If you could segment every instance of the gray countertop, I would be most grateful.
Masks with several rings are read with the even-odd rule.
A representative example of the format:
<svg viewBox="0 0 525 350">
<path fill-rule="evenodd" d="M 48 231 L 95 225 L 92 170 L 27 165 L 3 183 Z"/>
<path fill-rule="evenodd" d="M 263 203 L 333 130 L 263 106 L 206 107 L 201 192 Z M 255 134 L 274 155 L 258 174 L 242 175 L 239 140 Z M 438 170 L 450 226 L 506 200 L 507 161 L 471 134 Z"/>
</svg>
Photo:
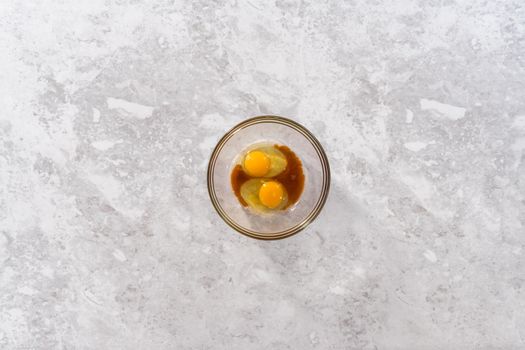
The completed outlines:
<svg viewBox="0 0 525 350">
<path fill-rule="evenodd" d="M 525 7 L 523 1 L 300 1 L 139 1 L 39 2 L 7 0 L 0 5 L 0 100 L 3 111 L 0 116 L 0 349 L 521 349 L 525 347 Z M 219 218 L 209 201 L 206 185 L 206 163 L 217 140 L 231 127 L 245 118 L 263 114 L 285 115 L 303 124 L 319 138 L 331 160 L 332 188 L 324 211 L 310 227 L 292 238 L 273 242 L 256 241 L 235 233 Z"/>
</svg>

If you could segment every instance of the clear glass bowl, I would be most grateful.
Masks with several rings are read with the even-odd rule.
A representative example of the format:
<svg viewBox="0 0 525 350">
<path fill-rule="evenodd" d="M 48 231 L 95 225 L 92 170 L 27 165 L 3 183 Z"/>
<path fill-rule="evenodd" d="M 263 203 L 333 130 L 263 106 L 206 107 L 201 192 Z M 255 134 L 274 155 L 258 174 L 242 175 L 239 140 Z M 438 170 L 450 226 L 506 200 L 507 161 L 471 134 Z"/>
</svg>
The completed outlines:
<svg viewBox="0 0 525 350">
<path fill-rule="evenodd" d="M 223 220 L 234 229 L 243 234 L 253 238 L 269 240 L 288 237 L 302 230 L 315 219 L 322 209 L 328 195 L 330 184 L 330 171 L 327 157 L 320 143 L 305 127 L 287 118 L 276 116 L 261 116 L 248 119 L 235 126 L 222 137 L 213 151 L 209 162 L 207 178 L 208 191 L 213 205 Z M 241 152 L 251 145 L 260 142 L 269 142 L 285 145 L 291 148 L 302 161 L 305 178 L 304 190 L 298 202 L 286 210 L 264 215 L 252 212 L 249 208 L 243 207 L 238 201 L 232 190 L 230 176 L 236 160 Z"/>
</svg>

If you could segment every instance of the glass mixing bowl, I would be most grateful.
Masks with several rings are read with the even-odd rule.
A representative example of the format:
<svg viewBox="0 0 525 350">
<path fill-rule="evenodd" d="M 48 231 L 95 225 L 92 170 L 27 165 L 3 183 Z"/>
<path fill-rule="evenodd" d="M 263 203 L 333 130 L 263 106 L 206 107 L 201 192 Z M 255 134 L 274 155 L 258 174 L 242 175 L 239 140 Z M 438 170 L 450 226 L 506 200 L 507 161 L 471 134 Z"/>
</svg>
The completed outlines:
<svg viewBox="0 0 525 350">
<path fill-rule="evenodd" d="M 330 184 L 330 170 L 327 157 L 319 141 L 306 128 L 294 121 L 280 116 L 259 116 L 244 121 L 234 127 L 221 138 L 212 153 L 208 166 L 207 181 L 208 191 L 213 205 L 220 216 L 225 222 L 240 233 L 253 238 L 268 240 L 281 239 L 295 234 L 303 229 L 315 219 L 320 212 L 328 196 Z M 258 214 L 241 205 L 233 192 L 230 178 L 231 172 L 240 153 L 253 143 L 265 142 L 286 145 L 301 159 L 305 176 L 304 190 L 298 202 L 290 208 L 270 214 Z"/>
</svg>

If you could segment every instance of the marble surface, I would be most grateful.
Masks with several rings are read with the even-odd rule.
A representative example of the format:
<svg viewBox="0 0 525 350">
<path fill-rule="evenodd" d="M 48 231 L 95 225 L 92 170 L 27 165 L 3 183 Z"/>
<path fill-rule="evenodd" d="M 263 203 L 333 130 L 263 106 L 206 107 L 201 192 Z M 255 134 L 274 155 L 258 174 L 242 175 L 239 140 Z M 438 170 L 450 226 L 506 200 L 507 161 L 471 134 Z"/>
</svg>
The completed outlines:
<svg viewBox="0 0 525 350">
<path fill-rule="evenodd" d="M 522 0 L 476 1 L 286 1 L 9 1 L 0 2 L 0 198 L 0 349 L 524 349 L 525 345 L 525 6 Z M 332 166 L 331 196 L 319 218 L 301 234 L 282 241 L 262 242 L 238 235 L 223 223 L 210 205 L 205 182 L 207 161 L 214 145 L 226 130 L 245 118 L 262 114 L 288 115 L 312 130 L 324 145 Z"/>
</svg>

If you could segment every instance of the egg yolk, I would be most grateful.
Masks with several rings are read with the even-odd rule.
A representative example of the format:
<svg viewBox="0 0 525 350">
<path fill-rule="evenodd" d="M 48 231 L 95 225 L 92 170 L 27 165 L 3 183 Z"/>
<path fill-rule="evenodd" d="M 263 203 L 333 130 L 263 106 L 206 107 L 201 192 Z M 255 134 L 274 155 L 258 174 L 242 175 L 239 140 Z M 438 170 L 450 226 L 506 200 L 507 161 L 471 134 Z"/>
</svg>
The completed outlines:
<svg viewBox="0 0 525 350">
<path fill-rule="evenodd" d="M 282 202 L 284 195 L 284 191 L 283 186 L 279 183 L 275 181 L 264 182 L 259 191 L 259 199 L 262 204 L 267 207 L 273 209 L 279 206 Z"/>
<path fill-rule="evenodd" d="M 244 161 L 244 166 L 248 174 L 255 177 L 260 177 L 265 175 L 269 171 L 270 167 L 270 160 L 268 156 L 264 153 L 260 151 L 252 151 L 247 154 Z"/>
</svg>

